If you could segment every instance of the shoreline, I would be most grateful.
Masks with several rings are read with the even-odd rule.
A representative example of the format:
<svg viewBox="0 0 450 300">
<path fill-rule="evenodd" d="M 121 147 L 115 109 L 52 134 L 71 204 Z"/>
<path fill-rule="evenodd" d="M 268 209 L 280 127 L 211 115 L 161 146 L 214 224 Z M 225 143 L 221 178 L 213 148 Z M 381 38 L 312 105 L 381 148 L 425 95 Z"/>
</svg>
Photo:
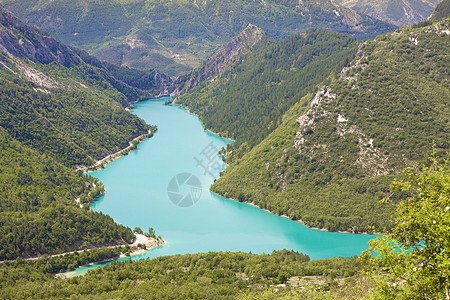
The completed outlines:
<svg viewBox="0 0 450 300">
<path fill-rule="evenodd" d="M 167 244 L 167 242 L 161 239 L 151 238 L 153 237 L 148 237 L 142 234 L 136 234 L 135 232 L 136 239 L 132 244 L 128 244 L 129 247 L 137 247 L 140 245 L 144 245 L 145 249 L 140 248 L 136 249 L 131 252 L 130 251 L 130 255 L 121 254 L 120 257 L 129 257 L 137 255 L 142 254 L 154 248 Z"/>
<path fill-rule="evenodd" d="M 369 235 L 369 233 L 368 232 L 364 232 L 358 233 L 347 231 L 331 231 L 325 228 L 321 228 L 310 226 L 308 224 L 301 220 L 295 220 L 290 217 L 287 215 L 279 215 L 270 211 L 270 210 L 262 208 L 255 204 L 256 203 L 244 201 L 243 203 L 256 207 L 269 213 L 278 216 L 294 221 L 296 221 L 311 229 L 323 231 L 328 232 L 334 232 L 341 233 L 354 234 Z M 204 131 L 206 131 L 216 135 L 222 138 L 225 138 L 235 143 L 235 140 L 231 139 L 232 138 L 225 137 L 216 132 L 211 131 L 210 129 L 206 129 L 206 128 L 201 120 L 198 115 L 190 111 L 191 110 L 187 107 L 183 107 L 182 104 L 177 104 L 176 99 L 169 105 L 175 105 L 179 106 L 184 109 L 189 113 L 196 116 L 202 123 L 202 124 Z M 232 200 L 238 202 L 242 202 L 232 198 L 227 198 L 214 192 L 210 190 L 212 193 L 223 198 Z M 228 164 L 224 162 L 224 163 L 228 168 Z"/>
<path fill-rule="evenodd" d="M 153 249 L 161 246 L 167 244 L 167 242 L 161 239 L 157 239 L 153 238 L 140 234 L 135 234 L 136 238 L 134 242 L 130 244 L 125 244 L 130 247 L 137 248 L 133 250 L 126 256 L 123 252 L 118 256 L 105 259 L 104 260 L 91 262 L 87 264 L 81 265 L 77 267 L 73 270 L 62 272 L 54 274 L 54 276 L 59 277 L 65 279 L 73 276 L 68 277 L 64 274 L 73 272 L 81 268 L 87 267 L 98 264 L 115 261 L 116 259 L 135 256 L 143 254 Z M 125 245 L 116 245 L 114 246 L 109 246 L 112 248 L 122 247 Z M 143 245 L 147 248 L 143 249 L 138 247 L 138 245 Z M 61 256 L 69 253 L 58 254 L 53 256 Z M 92 249 L 87 249 L 85 250 L 74 251 L 76 252 L 80 252 Z M 35 260 L 40 258 L 31 258 L 28 260 Z M 74 252 L 69 252 L 70 253 Z"/>
<path fill-rule="evenodd" d="M 142 134 L 138 136 L 129 142 L 129 146 L 118 151 L 114 153 L 108 155 L 100 160 L 96 161 L 93 165 L 89 166 L 79 165 L 81 166 L 76 166 L 75 171 L 76 172 L 81 170 L 84 173 L 92 172 L 97 171 L 106 167 L 111 162 L 124 156 L 135 149 L 131 150 L 129 148 L 133 147 L 133 143 L 137 141 L 137 144 L 148 138 L 153 136 L 157 129 L 153 133 L 151 128 L 147 133 Z M 158 99 L 168 97 L 171 95 L 161 95 L 161 94 L 155 97 L 145 100 L 129 102 L 128 106 L 123 109 L 131 113 L 131 109 L 134 108 L 134 104 L 141 103 L 139 102 L 144 102 L 151 99 Z"/>
<path fill-rule="evenodd" d="M 94 247 L 90 248 L 90 247 L 83 249 L 77 250 L 61 253 L 56 254 L 48 255 L 49 258 L 62 256 L 75 253 L 79 253 L 96 249 L 100 249 L 104 247 L 111 248 L 115 248 L 122 247 L 126 246 L 135 248 L 140 244 L 145 246 L 147 249 L 135 249 L 131 251 L 129 256 L 132 256 L 144 253 L 154 248 L 167 244 L 167 242 L 162 239 L 158 239 L 150 237 L 140 234 L 135 234 L 136 239 L 133 243 L 129 244 L 118 244 L 107 246 L 104 245 L 99 247 Z M 9 262 L 13 262 L 19 259 L 26 261 L 38 260 L 42 258 L 45 254 L 37 257 L 18 258 L 13 260 L 6 260 L 0 261 L 0 263 Z M 121 254 L 120 256 L 113 258 L 106 259 L 102 261 L 94 262 L 84 265 L 77 267 L 78 268 L 95 264 L 100 263 L 104 261 L 114 260 L 115 258 L 124 257 L 128 256 Z"/>
<path fill-rule="evenodd" d="M 234 144 L 236 141 L 234 139 L 224 136 L 219 133 L 218 133 L 206 128 L 203 123 L 198 114 L 191 112 L 189 108 L 187 107 L 182 106 L 181 104 L 177 104 L 176 101 L 168 104 L 169 105 L 171 105 L 178 106 L 183 109 L 185 109 L 188 113 L 193 115 L 197 117 L 201 123 L 204 131 L 206 131 L 210 133 L 218 136 L 218 137 L 226 139 L 233 142 Z"/>
<path fill-rule="evenodd" d="M 134 143 L 138 144 L 144 140 L 153 136 L 154 132 L 152 132 L 152 129 L 149 129 L 148 132 L 138 136 L 129 142 L 129 146 L 118 151 L 114 153 L 108 155 L 100 160 L 96 161 L 93 165 L 89 166 L 76 166 L 75 172 L 81 171 L 84 173 L 92 172 L 100 170 L 106 167 L 110 163 L 126 155 L 135 149 L 130 150 L 135 145 Z"/>
<path fill-rule="evenodd" d="M 279 215 L 267 209 L 262 208 L 255 204 L 256 203 L 245 201 L 240 201 L 232 198 L 228 198 L 214 192 L 210 190 L 210 192 L 225 199 L 227 199 L 245 204 L 250 205 L 273 215 L 288 219 L 294 221 L 298 222 L 310 229 L 312 229 L 327 232 L 344 233 L 348 234 L 361 235 L 371 235 L 367 232 L 364 232 L 358 233 L 347 231 L 331 231 L 325 228 L 321 228 L 309 226 L 308 224 L 301 220 L 295 219 L 293 219 L 287 215 L 281 214 L 283 215 Z"/>
</svg>

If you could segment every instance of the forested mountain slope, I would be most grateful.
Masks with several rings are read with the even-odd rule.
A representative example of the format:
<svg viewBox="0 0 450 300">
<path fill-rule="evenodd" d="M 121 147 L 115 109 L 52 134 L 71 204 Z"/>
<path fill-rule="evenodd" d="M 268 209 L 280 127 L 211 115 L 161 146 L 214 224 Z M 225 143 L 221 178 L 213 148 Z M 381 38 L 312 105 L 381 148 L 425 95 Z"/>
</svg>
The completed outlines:
<svg viewBox="0 0 450 300">
<path fill-rule="evenodd" d="M 137 100 L 159 91 L 154 74 L 150 77 L 142 72 L 104 64 L 82 52 L 67 47 L 37 28 L 27 26 L 4 8 L 0 6 L 0 203 L 0 260 L 62 252 L 94 244 L 130 242 L 133 238 L 131 230 L 115 223 L 110 217 L 87 210 L 89 204 L 104 189 L 97 180 L 73 171 L 73 167 L 80 164 L 89 165 L 108 154 L 124 148 L 134 137 L 151 132 L 155 129 L 123 108 L 132 100 Z M 152 89 L 140 90 L 138 78 L 148 82 Z"/>
<path fill-rule="evenodd" d="M 87 208 L 92 200 L 103 191 L 103 186 L 96 179 L 89 176 L 83 176 L 66 167 L 51 157 L 23 145 L 16 140 L 12 139 L 4 129 L 0 127 L 0 219 L 0 260 L 34 256 L 70 251 L 87 245 L 129 242 L 135 237 L 130 229 L 115 223 L 111 217 L 84 209 L 79 207 L 75 199 Z"/>
<path fill-rule="evenodd" d="M 215 80 L 214 77 L 219 74 L 230 65 L 243 56 L 251 51 L 268 46 L 274 42 L 270 39 L 262 29 L 250 23 L 243 31 L 201 64 L 200 66 L 188 74 L 178 77 L 174 83 L 176 90 L 171 94 L 174 98 L 173 101 L 176 102 L 181 95 L 185 94 L 197 86 L 204 85 L 206 80 Z"/>
<path fill-rule="evenodd" d="M 306 94 L 313 91 L 316 85 L 328 77 L 331 72 L 342 69 L 356 50 L 357 41 L 351 36 L 319 30 L 309 30 L 304 34 L 294 35 L 282 41 L 276 42 L 265 39 L 250 52 L 239 57 L 221 72 L 205 81 L 181 97 L 176 103 L 188 106 L 190 110 L 198 115 L 207 128 L 226 136 L 235 139 L 234 154 L 231 159 L 235 158 L 239 147 L 241 152 L 257 144 L 280 124 L 282 115 L 295 103 Z"/>
<path fill-rule="evenodd" d="M 0 96 L 5 104 L 0 107 L 1 124 L 13 137 L 29 145 L 57 156 L 67 164 L 90 164 L 110 153 L 126 147 L 131 139 L 148 131 L 149 127 L 141 120 L 124 110 L 130 102 L 162 93 L 172 84 L 169 78 L 152 74 L 102 63 L 78 50 L 72 50 L 38 29 L 28 26 L 0 6 L 0 65 L 2 94 Z M 143 85 L 148 85 L 148 89 L 140 89 Z"/>
<path fill-rule="evenodd" d="M 28 22 L 39 26 L 68 44 L 79 47 L 104 60 L 120 65 L 124 65 L 143 69 L 156 68 L 170 75 L 179 75 L 187 73 L 192 67 L 196 67 L 217 49 L 239 33 L 250 23 L 262 28 L 271 37 L 277 39 L 285 38 L 293 33 L 303 32 L 308 28 L 321 28 L 354 35 L 360 38 L 372 37 L 385 32 L 395 30 L 394 26 L 358 13 L 329 0 L 288 0 L 278 1 L 208 0 L 204 1 L 190 0 L 163 1 L 155 0 L 108 0 L 88 1 L 76 0 L 72 1 L 60 0 L 0 0 L 4 5 Z"/>
<path fill-rule="evenodd" d="M 430 17 L 431 20 L 436 20 L 447 17 L 450 15 L 450 0 L 444 0 L 440 3 L 439 3 L 432 15 Z"/>
<path fill-rule="evenodd" d="M 438 154 L 442 156 L 450 147 L 450 108 L 449 61 L 447 56 L 450 51 L 449 18 L 428 25 L 424 23 L 379 36 L 360 44 L 355 59 L 339 74 L 332 76 L 321 85 L 319 91 L 305 97 L 291 108 L 283 117 L 283 123 L 264 140 L 238 161 L 232 163 L 212 186 L 212 190 L 224 196 L 251 202 L 279 214 L 284 214 L 316 227 L 357 232 L 367 231 L 373 226 L 379 229 L 390 225 L 389 221 L 396 199 L 390 204 L 380 205 L 379 201 L 389 195 L 389 183 L 405 167 L 416 168 L 427 159 L 434 144 Z"/>
<path fill-rule="evenodd" d="M 338 0 L 336 1 L 346 7 L 351 8 L 359 12 L 380 20 L 391 23 L 399 27 L 411 25 L 426 20 L 433 12 L 437 4 L 442 0 Z"/>
</svg>

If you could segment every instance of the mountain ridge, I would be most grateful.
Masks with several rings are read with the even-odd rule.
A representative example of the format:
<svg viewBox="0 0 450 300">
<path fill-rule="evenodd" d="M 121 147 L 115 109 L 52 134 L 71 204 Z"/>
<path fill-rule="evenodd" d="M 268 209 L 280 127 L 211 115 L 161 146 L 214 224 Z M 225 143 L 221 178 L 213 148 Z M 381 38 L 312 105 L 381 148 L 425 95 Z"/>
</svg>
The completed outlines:
<svg viewBox="0 0 450 300">
<path fill-rule="evenodd" d="M 157 72 L 146 72 L 113 66 L 88 56 L 85 52 L 64 45 L 38 28 L 26 25 L 0 4 L 0 109 L 0 200 L 0 260 L 20 258 L 71 251 L 92 245 L 129 243 L 135 238 L 131 229 L 115 223 L 111 217 L 89 210 L 89 206 L 105 189 L 97 179 L 73 170 L 77 164 L 90 165 L 99 159 L 128 146 L 128 142 L 138 135 L 152 133 L 157 129 L 124 109 L 133 101 L 148 97 L 154 92 L 160 93 Z M 148 85 L 146 89 L 140 89 L 140 85 Z"/>
<path fill-rule="evenodd" d="M 366 14 L 377 19 L 393 24 L 399 27 L 411 25 L 426 20 L 433 12 L 440 0 L 421 0 L 417 1 L 413 0 L 378 0 L 374 1 L 364 0 L 338 0 L 338 2 L 344 6 L 355 10 L 361 13 Z"/>
<path fill-rule="evenodd" d="M 253 47 L 258 43 L 263 42 L 263 39 L 269 39 L 262 29 L 250 23 L 242 32 L 235 37 L 227 44 L 222 47 L 206 60 L 197 68 L 188 74 L 179 78 L 175 83 L 176 91 L 170 95 L 175 97 L 174 102 L 176 102 L 178 97 L 186 93 L 190 90 L 196 87 L 202 83 L 207 79 L 213 77 L 221 72 L 237 58 L 252 50 Z"/>
<path fill-rule="evenodd" d="M 142 0 L 130 1 L 104 0 L 92 2 L 76 1 L 67 2 L 63 1 L 33 0 L 16 1 L 12 0 L 2 0 L 1 2 L 29 23 L 40 26 L 66 43 L 83 49 L 103 60 L 141 69 L 156 68 L 171 76 L 177 76 L 188 73 L 190 69 L 198 67 L 202 62 L 244 29 L 250 23 L 262 28 L 270 37 L 276 40 L 284 39 L 293 33 L 304 32 L 307 28 L 316 27 L 354 35 L 360 38 L 372 37 L 380 33 L 395 30 L 394 26 L 358 13 L 328 0 L 314 1 L 310 0 L 300 1 L 288 0 L 280 2 L 270 0 L 259 2 L 248 2 L 240 0 L 212 1 L 146 1 Z"/>
<path fill-rule="evenodd" d="M 244 152 L 244 156 L 235 154 L 235 149 L 226 152 L 230 165 L 212 186 L 211 190 L 222 196 L 256 204 L 262 208 L 300 220 L 310 226 L 337 231 L 364 232 L 371 230 L 372 226 L 379 230 L 390 226 L 389 218 L 397 199 L 393 198 L 391 203 L 379 206 L 379 201 L 389 195 L 389 184 L 406 166 L 416 169 L 422 164 L 426 164 L 434 139 L 436 155 L 444 156 L 449 147 L 449 113 L 448 61 L 444 58 L 449 49 L 448 30 L 449 22 L 448 18 L 432 24 L 425 23 L 403 28 L 390 34 L 385 34 L 360 44 L 353 61 L 339 73 L 333 75 L 318 86 L 318 91 L 304 97 L 284 114 L 282 123 L 262 142 Z"/>
</svg>

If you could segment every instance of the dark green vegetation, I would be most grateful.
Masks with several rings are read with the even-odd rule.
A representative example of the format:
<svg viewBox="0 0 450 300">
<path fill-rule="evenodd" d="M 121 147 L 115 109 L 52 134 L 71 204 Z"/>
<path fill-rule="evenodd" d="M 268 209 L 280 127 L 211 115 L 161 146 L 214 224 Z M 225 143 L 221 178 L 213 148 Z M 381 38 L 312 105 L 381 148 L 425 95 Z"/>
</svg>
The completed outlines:
<svg viewBox="0 0 450 300">
<path fill-rule="evenodd" d="M 359 12 L 383 21 L 391 23 L 399 27 L 411 25 L 426 20 L 433 12 L 437 4 L 442 0 L 337 0 L 337 2 L 346 7 L 351 8 Z"/>
<path fill-rule="evenodd" d="M 16 74 L 9 72 L 4 68 L 0 70 L 2 77 L 0 84 L 0 100 L 3 104 L 0 108 L 0 124 L 11 136 L 24 144 L 56 157 L 67 165 L 83 164 L 88 165 L 105 156 L 109 153 L 117 151 L 128 146 L 128 140 L 148 131 L 151 128 L 142 121 L 123 109 L 119 101 L 126 101 L 124 97 L 105 82 L 100 80 L 100 84 L 105 84 L 104 88 L 95 89 L 87 88 L 85 92 L 81 88 L 75 89 L 69 87 L 65 88 L 55 89 L 47 93 L 36 90 L 39 86 L 32 82 L 17 78 Z M 52 70 L 43 64 L 42 68 L 54 73 L 73 72 L 58 66 L 51 66 Z M 23 66 L 25 72 L 33 72 L 31 64 Z M 79 71 L 79 76 L 85 70 L 84 66 L 79 66 L 83 71 Z M 21 72 L 17 68 L 15 72 Z M 98 84 L 93 80 L 92 84 Z M 45 76 L 42 72 L 40 76 Z"/>
<path fill-rule="evenodd" d="M 191 111 L 199 115 L 206 128 L 237 141 L 234 147 L 234 153 L 228 161 L 236 160 L 239 147 L 241 152 L 245 151 L 262 141 L 270 133 L 280 125 L 282 116 L 292 105 L 309 92 L 314 91 L 316 85 L 322 82 L 332 71 L 336 72 L 344 67 L 352 54 L 356 51 L 358 41 L 347 35 L 333 33 L 321 30 L 310 30 L 302 35 L 294 35 L 277 43 L 271 41 L 264 37 L 256 44 L 251 52 L 238 58 L 215 77 L 210 78 L 180 98 L 177 103 L 188 106 Z"/>
<path fill-rule="evenodd" d="M 12 276 L 10 276 L 13 270 L 28 269 L 33 269 L 33 272 L 42 276 L 47 276 L 49 279 L 53 277 L 48 275 L 56 274 L 60 272 L 70 271 L 75 269 L 80 266 L 87 265 L 94 262 L 108 261 L 119 257 L 122 252 L 126 251 L 125 247 L 102 247 L 76 252 L 69 253 L 62 255 L 53 255 L 55 256 L 44 255 L 38 259 L 34 260 L 24 260 L 20 259 L 16 261 L 11 261 L 3 262 L 0 268 L 1 281 L 5 282 L 4 286 L 10 285 L 14 285 L 16 281 L 21 279 L 19 274 Z"/>
<path fill-rule="evenodd" d="M 110 265 L 90 271 L 85 276 L 66 279 L 56 278 L 52 274 L 94 260 L 106 259 L 117 256 L 123 249 L 110 249 L 106 248 L 56 257 L 45 257 L 37 261 L 17 261 L 0 264 L 0 292 L 3 299 L 59 299 L 63 298 L 94 299 L 279 299 L 362 299 L 370 293 L 377 299 L 444 299 L 450 283 L 449 270 L 449 219 L 450 191 L 449 160 L 440 165 L 432 158 L 431 168 L 425 168 L 418 175 L 406 169 L 405 174 L 406 181 L 393 181 L 392 186 L 394 191 L 400 191 L 401 202 L 398 207 L 396 223 L 393 233 L 377 239 L 363 256 L 363 260 L 355 258 L 333 258 L 311 261 L 308 256 L 298 252 L 283 250 L 261 255 L 246 253 L 215 252 L 161 257 L 150 260 L 114 262 Z M 362 275 L 365 265 L 375 274 L 374 282 Z M 410 247 L 412 251 L 395 251 L 399 244 Z"/>
<path fill-rule="evenodd" d="M 88 210 L 90 204 L 103 190 L 103 186 L 95 179 L 73 170 L 76 165 L 89 165 L 111 153 L 127 147 L 132 139 L 143 134 L 152 133 L 155 129 L 124 109 L 132 101 L 164 91 L 167 78 L 151 71 L 146 72 L 117 67 L 97 60 L 78 50 L 70 49 L 38 29 L 26 25 L 0 6 L 0 132 L 0 260 L 57 253 L 97 245 L 131 242 L 134 236 L 130 229 L 117 224 L 108 216 Z"/>
<path fill-rule="evenodd" d="M 354 276 L 361 268 L 357 258 L 338 258 L 309 261 L 309 256 L 290 251 L 280 250 L 269 255 L 263 254 L 259 255 L 244 253 L 214 252 L 202 254 L 190 254 L 157 258 L 151 260 L 116 262 L 101 269 L 90 271 L 86 276 L 63 280 L 52 277 L 43 262 L 20 262 L 0 266 L 0 289 L 3 299 L 20 299 L 29 297 L 51 299 L 49 298 L 75 297 L 95 299 L 113 298 L 132 299 L 142 298 L 149 299 L 227 299 L 246 296 L 257 295 L 268 288 L 294 276 L 305 276 L 305 280 L 311 276 L 320 276 L 317 281 L 323 289 L 336 284 L 338 279 Z M 289 282 L 287 290 L 291 289 Z M 305 286 L 309 284 L 298 283 Z M 274 292 L 274 297 L 279 293 Z"/>
<path fill-rule="evenodd" d="M 63 252 L 94 244 L 107 244 L 125 241 L 130 242 L 134 237 L 130 229 L 114 223 L 113 219 L 100 213 L 92 212 L 82 209 L 76 204 L 75 198 L 84 206 L 88 207 L 90 202 L 103 191 L 103 187 L 96 179 L 89 176 L 83 176 L 66 167 L 50 156 L 30 148 L 11 138 L 4 129 L 0 127 L 0 163 L 1 167 L 0 178 L 0 260 L 36 256 L 46 253 L 50 254 Z"/>
<path fill-rule="evenodd" d="M 437 20 L 450 16 L 450 0 L 442 0 L 442 2 L 438 4 L 435 10 L 431 16 L 430 17 L 431 20 Z"/>
<path fill-rule="evenodd" d="M 287 215 L 295 219 L 299 219 L 311 226 L 333 230 L 368 231 L 373 226 L 379 229 L 391 226 L 389 220 L 396 202 L 395 194 L 392 203 L 379 206 L 379 201 L 389 193 L 389 182 L 406 167 L 418 168 L 421 162 L 425 162 L 434 141 L 439 156 L 450 148 L 450 112 L 449 61 L 447 55 L 450 51 L 449 18 L 429 25 L 406 27 L 396 32 L 383 35 L 360 45 L 355 58 L 341 73 L 331 76 L 318 93 L 306 96 L 292 107 L 283 117 L 283 123 L 263 141 L 238 160 L 231 158 L 232 164 L 214 184 L 212 190 L 226 197 L 252 202 L 275 213 Z M 248 84 L 247 89 L 252 90 L 252 86 Z M 249 99 L 241 99 L 244 104 Z"/>
<path fill-rule="evenodd" d="M 392 25 L 357 13 L 328 0 L 289 0 L 277 1 L 273 0 L 259 1 L 229 0 L 183 0 L 170 1 L 148 0 L 103 0 L 91 1 L 75 0 L 71 1 L 61 0 L 0 0 L 4 5 L 28 22 L 43 28 L 66 43 L 86 50 L 104 60 L 120 65 L 125 65 L 142 69 L 156 68 L 170 75 L 186 74 L 191 68 L 197 66 L 217 49 L 239 33 L 250 23 L 262 28 L 273 38 L 280 39 L 313 27 L 351 34 L 361 38 L 371 37 L 395 29 Z"/>
</svg>

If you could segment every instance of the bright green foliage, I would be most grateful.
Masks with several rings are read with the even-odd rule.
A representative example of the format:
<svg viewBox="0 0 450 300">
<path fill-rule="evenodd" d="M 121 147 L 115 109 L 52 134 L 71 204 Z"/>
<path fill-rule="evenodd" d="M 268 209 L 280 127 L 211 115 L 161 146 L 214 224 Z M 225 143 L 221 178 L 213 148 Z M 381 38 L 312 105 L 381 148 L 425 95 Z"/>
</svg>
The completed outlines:
<svg viewBox="0 0 450 300">
<path fill-rule="evenodd" d="M 391 188 L 395 192 L 407 193 L 407 198 L 402 200 L 399 204 L 396 212 L 395 227 L 391 233 L 385 234 L 370 242 L 370 247 L 363 255 L 372 268 L 371 272 L 378 286 L 375 297 L 381 299 L 443 299 L 449 296 L 450 290 L 450 164 L 448 160 L 443 164 L 439 164 L 436 159 L 432 159 L 432 166 L 423 168 L 418 175 L 409 169 L 405 170 L 404 175 L 408 180 L 393 181 Z"/>
<path fill-rule="evenodd" d="M 339 6 L 327 0 L 288 0 L 282 1 L 210 0 L 204 1 L 182 0 L 169 1 L 149 0 L 98 0 L 94 1 L 72 0 L 39 0 L 1 0 L 3 4 L 27 22 L 41 27 L 66 43 L 86 50 L 100 58 L 119 65 L 125 65 L 141 69 L 156 68 L 170 75 L 179 75 L 187 73 L 190 68 L 198 65 L 219 47 L 238 34 L 250 23 L 262 28 L 273 38 L 278 39 L 285 38 L 294 33 L 304 32 L 308 28 L 321 28 L 354 35 L 362 38 L 371 37 L 397 28 L 364 15 L 358 15 L 348 9 Z"/>
<path fill-rule="evenodd" d="M 108 266 L 91 271 L 85 276 L 63 280 L 54 278 L 44 274 L 42 268 L 32 268 L 29 263 L 23 262 L 6 266 L 0 264 L 0 291 L 4 299 L 19 299 L 28 297 L 41 298 L 59 298 L 64 297 L 87 298 L 119 298 L 133 299 L 137 298 L 154 299 L 229 299 L 244 294 L 250 294 L 279 283 L 277 277 L 281 274 L 293 276 L 321 276 L 323 282 L 355 275 L 361 268 L 359 262 L 356 258 L 336 258 L 310 261 L 307 255 L 291 251 L 274 251 L 271 255 L 263 254 L 259 255 L 246 253 L 214 252 L 160 257 L 150 260 L 115 262 Z"/>
<path fill-rule="evenodd" d="M 450 51 L 449 18 L 423 27 L 406 27 L 395 33 L 383 35 L 361 44 L 356 57 L 342 73 L 332 76 L 317 93 L 306 96 L 292 107 L 283 117 L 281 125 L 240 159 L 233 161 L 212 187 L 213 191 L 226 197 L 252 202 L 277 214 L 284 214 L 303 221 L 310 226 L 335 230 L 347 230 L 357 232 L 369 231 L 374 225 L 379 231 L 391 225 L 389 221 L 399 197 L 384 206 L 377 205 L 389 191 L 389 183 L 406 167 L 417 168 L 429 155 L 428 151 L 434 140 L 438 156 L 444 154 L 450 147 L 450 72 L 450 64 L 447 56 Z M 309 105 L 314 100 L 315 105 Z"/>
<path fill-rule="evenodd" d="M 239 157 L 238 153 L 244 153 L 263 139 L 271 132 L 280 125 L 282 116 L 292 105 L 309 92 L 314 91 L 315 86 L 323 81 L 333 71 L 341 70 L 356 50 L 357 44 L 355 39 L 347 35 L 333 33 L 322 30 L 309 30 L 303 35 L 294 35 L 278 43 L 270 42 L 263 40 L 260 45 L 256 45 L 255 50 L 243 56 L 213 79 L 213 83 L 209 80 L 181 97 L 177 103 L 188 106 L 191 111 L 199 115 L 206 128 L 236 140 L 233 150 L 233 155 L 228 157 L 228 163 Z"/>
</svg>

